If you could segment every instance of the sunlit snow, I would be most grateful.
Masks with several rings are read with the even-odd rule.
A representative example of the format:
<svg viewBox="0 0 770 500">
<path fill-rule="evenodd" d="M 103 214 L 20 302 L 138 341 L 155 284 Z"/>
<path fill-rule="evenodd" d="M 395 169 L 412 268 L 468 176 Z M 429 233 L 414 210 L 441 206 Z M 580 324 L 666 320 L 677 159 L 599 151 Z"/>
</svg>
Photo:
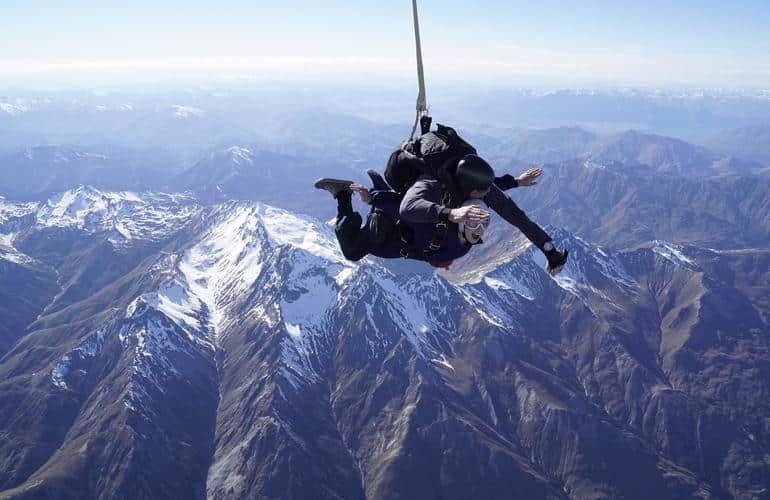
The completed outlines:
<svg viewBox="0 0 770 500">
<path fill-rule="evenodd" d="M 681 247 L 669 243 L 661 240 L 656 240 L 653 250 L 656 254 L 660 255 L 667 260 L 677 265 L 687 267 L 691 267 L 695 265 L 695 261 L 687 257 L 684 254 Z"/>
</svg>

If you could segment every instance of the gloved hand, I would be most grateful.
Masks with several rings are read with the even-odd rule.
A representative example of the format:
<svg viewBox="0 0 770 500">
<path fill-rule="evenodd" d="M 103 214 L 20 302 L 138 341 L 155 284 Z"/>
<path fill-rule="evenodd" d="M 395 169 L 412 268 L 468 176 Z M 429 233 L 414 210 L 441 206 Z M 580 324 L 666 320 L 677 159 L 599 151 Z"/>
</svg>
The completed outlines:
<svg viewBox="0 0 770 500">
<path fill-rule="evenodd" d="M 559 251 L 553 248 L 551 250 L 544 252 L 547 259 L 547 272 L 553 277 L 563 270 L 563 268 L 566 263 L 569 253 L 566 247 L 563 251 Z"/>
</svg>

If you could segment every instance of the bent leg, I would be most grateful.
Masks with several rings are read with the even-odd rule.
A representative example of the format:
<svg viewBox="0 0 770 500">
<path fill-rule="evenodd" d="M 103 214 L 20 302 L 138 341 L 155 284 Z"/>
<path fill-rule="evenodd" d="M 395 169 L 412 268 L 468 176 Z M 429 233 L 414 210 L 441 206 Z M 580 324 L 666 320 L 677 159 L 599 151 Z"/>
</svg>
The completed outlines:
<svg viewBox="0 0 770 500">
<path fill-rule="evenodd" d="M 353 261 L 358 261 L 370 253 L 371 249 L 370 234 L 369 236 L 368 226 L 361 227 L 362 221 L 362 217 L 356 212 L 338 218 L 335 228 L 335 232 L 342 251 L 346 259 Z"/>
<path fill-rule="evenodd" d="M 337 195 L 338 207 L 338 213 L 335 228 L 335 232 L 342 251 L 346 259 L 353 261 L 358 261 L 370 253 L 373 247 L 373 244 L 368 224 L 362 227 L 362 219 L 359 213 L 353 211 L 352 206 L 352 198 L 350 192 L 342 192 Z"/>
</svg>

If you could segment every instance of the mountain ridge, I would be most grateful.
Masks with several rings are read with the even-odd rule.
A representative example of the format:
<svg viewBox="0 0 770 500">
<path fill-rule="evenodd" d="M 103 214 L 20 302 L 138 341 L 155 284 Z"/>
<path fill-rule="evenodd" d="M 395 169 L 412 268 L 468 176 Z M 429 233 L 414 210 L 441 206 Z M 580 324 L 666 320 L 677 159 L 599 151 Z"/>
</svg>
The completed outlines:
<svg viewBox="0 0 770 500">
<path fill-rule="evenodd" d="M 17 498 L 60 492 L 73 498 L 92 495 L 221 498 L 253 494 L 327 498 L 504 497 L 514 492 L 522 497 L 646 497 L 652 492 L 663 498 L 759 494 L 766 467 L 761 457 L 770 440 L 758 416 L 767 414 L 767 384 L 760 375 L 767 365 L 768 302 L 759 286 L 770 252 L 761 249 L 737 254 L 656 241 L 627 251 L 599 247 L 559 228 L 549 229 L 575 251 L 563 275 L 554 280 L 544 272 L 542 257 L 522 238 L 496 225 L 483 245 L 446 273 L 399 271 L 392 263 L 371 258 L 355 265 L 344 260 L 328 224 L 259 203 L 242 201 L 203 206 L 183 196 L 188 222 L 159 231 L 138 231 L 128 247 L 113 237 L 111 216 L 86 224 L 107 198 L 135 207 L 132 197 L 86 190 L 76 218 L 63 227 L 48 227 L 46 218 L 25 218 L 11 246 L 60 272 L 59 283 L 78 293 L 57 294 L 9 350 L 0 356 L 0 431 L 15 438 L 1 447 L 0 488 L 4 497 Z M 122 254 L 124 270 L 115 278 L 95 280 L 110 265 L 103 252 Z M 135 194 L 155 213 L 170 196 Z"/>
</svg>

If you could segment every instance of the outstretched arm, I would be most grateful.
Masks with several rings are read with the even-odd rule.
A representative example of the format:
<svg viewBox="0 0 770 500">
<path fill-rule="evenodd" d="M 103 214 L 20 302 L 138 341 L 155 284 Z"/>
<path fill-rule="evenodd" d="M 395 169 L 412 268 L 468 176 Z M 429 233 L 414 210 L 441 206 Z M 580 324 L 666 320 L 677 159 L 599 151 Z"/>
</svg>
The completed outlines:
<svg viewBox="0 0 770 500">
<path fill-rule="evenodd" d="M 513 188 L 527 186 L 532 186 L 537 184 L 537 179 L 544 173 L 542 168 L 537 167 L 526 170 L 518 178 L 508 174 L 495 178 L 494 184 L 503 191 L 506 191 Z"/>
<path fill-rule="evenodd" d="M 500 190 L 505 191 L 519 186 L 517 179 L 513 176 L 509 174 L 505 174 L 499 177 L 495 177 L 494 183 Z"/>
<path fill-rule="evenodd" d="M 489 208 L 495 211 L 505 220 L 512 225 L 518 228 L 532 243 L 542 250 L 546 242 L 550 242 L 551 238 L 541 227 L 529 219 L 527 215 L 518 207 L 514 201 L 494 184 L 484 199 Z"/>
<path fill-rule="evenodd" d="M 553 275 L 559 273 L 567 260 L 568 251 L 559 252 L 553 244 L 550 236 L 538 225 L 529 219 L 527 215 L 517 206 L 514 201 L 494 184 L 484 199 L 487 205 L 509 223 L 516 227 L 536 246 L 544 253 L 548 261 L 548 271 Z"/>
</svg>

